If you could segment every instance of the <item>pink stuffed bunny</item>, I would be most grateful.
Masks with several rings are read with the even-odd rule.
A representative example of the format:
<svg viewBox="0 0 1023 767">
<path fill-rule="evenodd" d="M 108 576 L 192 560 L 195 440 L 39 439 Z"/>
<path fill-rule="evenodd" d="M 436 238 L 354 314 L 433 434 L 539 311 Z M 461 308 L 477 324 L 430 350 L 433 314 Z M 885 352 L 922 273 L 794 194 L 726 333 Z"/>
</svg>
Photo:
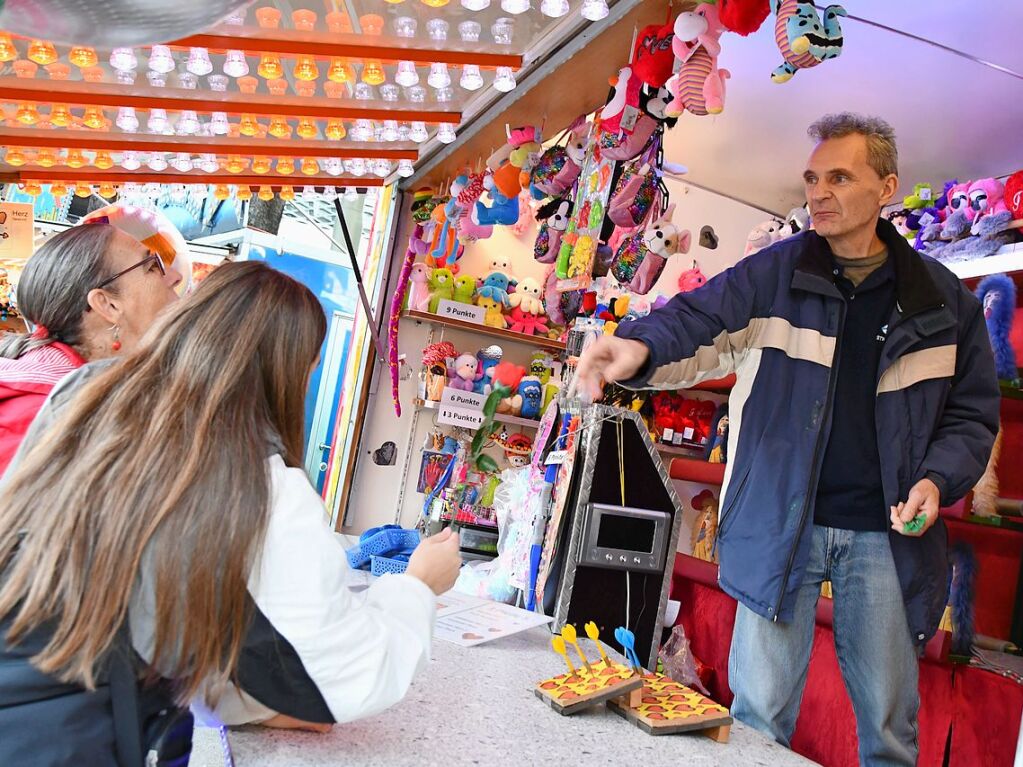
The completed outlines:
<svg viewBox="0 0 1023 767">
<path fill-rule="evenodd" d="M 411 311 L 427 311 L 430 297 L 428 282 L 432 273 L 432 269 L 422 262 L 417 262 L 412 266 L 409 278 L 409 289 L 408 306 Z"/>
</svg>

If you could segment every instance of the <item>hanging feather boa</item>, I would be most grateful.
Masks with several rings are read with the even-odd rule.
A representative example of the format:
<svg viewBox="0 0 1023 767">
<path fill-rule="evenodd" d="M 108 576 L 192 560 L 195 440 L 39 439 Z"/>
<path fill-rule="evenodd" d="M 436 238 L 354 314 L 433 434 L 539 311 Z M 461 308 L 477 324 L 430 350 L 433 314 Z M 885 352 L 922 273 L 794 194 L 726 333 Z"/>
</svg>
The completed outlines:
<svg viewBox="0 0 1023 767">
<path fill-rule="evenodd" d="M 953 654 L 970 657 L 975 634 L 974 615 L 974 590 L 977 567 L 976 557 L 971 546 L 963 542 L 953 545 L 950 555 L 953 568 L 953 576 L 951 588 L 951 604 L 953 629 L 951 650 Z"/>
<path fill-rule="evenodd" d="M 392 298 L 388 332 L 389 346 L 389 354 L 388 361 L 391 378 L 393 402 L 397 417 L 401 415 L 399 391 L 398 330 L 405 295 L 408 288 L 410 274 L 417 255 L 425 251 L 426 244 L 422 239 L 424 231 L 423 224 L 417 223 L 410 239 L 403 266 L 398 278 L 396 290 Z"/>
</svg>

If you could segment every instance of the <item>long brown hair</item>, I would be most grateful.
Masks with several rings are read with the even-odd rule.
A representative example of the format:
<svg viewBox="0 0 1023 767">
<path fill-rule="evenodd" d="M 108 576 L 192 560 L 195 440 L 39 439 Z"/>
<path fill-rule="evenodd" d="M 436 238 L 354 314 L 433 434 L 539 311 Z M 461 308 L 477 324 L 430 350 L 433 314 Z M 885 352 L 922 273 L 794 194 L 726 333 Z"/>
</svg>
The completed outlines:
<svg viewBox="0 0 1023 767">
<path fill-rule="evenodd" d="M 150 330 L 139 349 L 82 388 L 56 423 L 22 461 L 0 493 L 0 563 L 10 561 L 0 592 L 0 617 L 14 614 L 7 640 L 15 643 L 46 620 L 54 626 L 51 642 L 32 660 L 41 671 L 93 689 L 98 664 L 125 618 L 145 550 L 156 593 L 154 668 L 178 681 L 181 701 L 190 699 L 205 682 L 226 682 L 235 667 L 249 619 L 248 577 L 256 565 L 271 509 L 268 458 L 279 440 L 286 464 L 300 467 L 303 455 L 303 408 L 308 376 L 327 330 L 323 309 L 309 289 L 259 262 L 224 264 Z"/>
</svg>

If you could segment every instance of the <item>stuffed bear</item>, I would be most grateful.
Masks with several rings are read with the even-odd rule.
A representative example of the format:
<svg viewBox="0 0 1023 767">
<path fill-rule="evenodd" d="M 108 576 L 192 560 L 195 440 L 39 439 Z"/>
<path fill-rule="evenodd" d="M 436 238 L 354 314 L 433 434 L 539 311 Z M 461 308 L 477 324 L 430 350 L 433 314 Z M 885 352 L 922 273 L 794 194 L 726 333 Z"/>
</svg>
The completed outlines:
<svg viewBox="0 0 1023 767">
<path fill-rule="evenodd" d="M 449 269 L 440 268 L 434 270 L 431 275 L 428 283 L 430 288 L 430 297 L 428 307 L 429 313 L 437 313 L 439 305 L 439 301 L 442 299 L 452 300 L 454 293 L 454 276 Z"/>
</svg>

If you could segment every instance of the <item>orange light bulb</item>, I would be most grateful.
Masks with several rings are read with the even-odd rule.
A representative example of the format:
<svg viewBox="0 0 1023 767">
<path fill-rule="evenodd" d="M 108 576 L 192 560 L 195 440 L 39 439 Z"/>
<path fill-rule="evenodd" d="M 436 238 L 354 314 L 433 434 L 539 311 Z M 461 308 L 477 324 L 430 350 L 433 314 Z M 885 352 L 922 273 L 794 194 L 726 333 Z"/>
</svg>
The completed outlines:
<svg viewBox="0 0 1023 767">
<path fill-rule="evenodd" d="M 40 115 L 37 108 L 34 104 L 20 104 L 17 109 L 16 114 L 17 121 L 25 125 L 34 125 L 38 123 L 40 119 Z"/>
<path fill-rule="evenodd" d="M 273 54 L 263 54 L 257 69 L 258 74 L 265 79 L 269 80 L 283 77 L 284 72 L 279 55 Z"/>
<path fill-rule="evenodd" d="M 64 163 L 69 167 L 75 169 L 82 168 L 85 164 L 85 159 L 80 149 L 69 149 Z"/>
<path fill-rule="evenodd" d="M 339 11 L 332 11 L 326 15 L 326 20 L 330 34 L 352 34 L 354 30 L 351 20 L 347 14 Z"/>
<path fill-rule="evenodd" d="M 68 185 L 64 182 L 52 182 L 50 185 L 50 194 L 56 198 L 65 196 L 68 191 Z"/>
<path fill-rule="evenodd" d="M 105 182 L 100 184 L 98 191 L 99 196 L 108 199 L 113 198 L 116 194 L 116 189 L 113 183 Z"/>
<path fill-rule="evenodd" d="M 267 157 L 260 157 L 258 156 L 253 158 L 251 166 L 252 172 L 260 175 L 268 173 L 271 169 L 271 160 Z"/>
<path fill-rule="evenodd" d="M 372 60 L 364 63 L 361 78 L 364 83 L 374 86 L 382 84 L 386 81 L 386 76 L 382 64 L 378 61 Z"/>
<path fill-rule="evenodd" d="M 94 166 L 99 169 L 104 170 L 110 169 L 114 164 L 113 160 L 109 152 L 105 151 L 97 151 L 93 163 Z"/>
<path fill-rule="evenodd" d="M 92 66 L 81 69 L 84 81 L 91 83 L 98 83 L 103 82 L 105 76 L 105 72 L 102 67 L 96 66 Z"/>
<path fill-rule="evenodd" d="M 58 161 L 56 154 L 53 149 L 40 149 L 36 158 L 36 162 L 40 167 L 49 168 L 55 166 Z"/>
<path fill-rule="evenodd" d="M 328 98 L 334 99 L 343 98 L 346 94 L 345 84 L 330 80 L 324 84 L 324 90 Z"/>
<path fill-rule="evenodd" d="M 276 138 L 282 139 L 290 136 L 292 131 L 291 127 L 285 118 L 281 116 L 275 116 L 271 118 L 268 129 L 268 133 Z"/>
<path fill-rule="evenodd" d="M 270 186 L 262 186 L 259 188 L 258 197 L 259 199 L 265 201 L 269 201 L 274 198 L 274 194 Z"/>
<path fill-rule="evenodd" d="M 251 137 L 257 135 L 259 131 L 259 126 L 254 115 L 252 114 L 243 114 L 240 119 L 239 126 L 239 131 L 242 135 Z"/>
<path fill-rule="evenodd" d="M 76 46 L 71 48 L 67 59 L 73 64 L 83 69 L 88 67 L 92 67 L 98 65 L 98 57 L 94 48 L 82 46 Z"/>
<path fill-rule="evenodd" d="M 229 187 L 225 184 L 217 184 L 214 189 L 214 199 L 220 201 L 227 200 L 230 196 L 230 192 Z"/>
<path fill-rule="evenodd" d="M 41 194 L 41 185 L 35 181 L 26 181 L 22 186 L 22 191 L 27 194 L 34 197 Z"/>
<path fill-rule="evenodd" d="M 41 66 L 46 66 L 55 62 L 59 59 L 54 43 L 41 40 L 34 40 L 30 43 L 27 54 L 28 59 Z"/>
<path fill-rule="evenodd" d="M 252 94 L 256 92 L 259 82 L 257 78 L 250 76 L 244 76 L 237 79 L 237 83 L 240 91 L 244 94 Z"/>
<path fill-rule="evenodd" d="M 67 105 L 61 104 L 56 104 L 51 109 L 49 116 L 49 120 L 52 125 L 58 127 L 67 127 L 72 122 L 72 115 Z"/>
<path fill-rule="evenodd" d="M 296 79 L 303 81 L 315 81 L 319 76 L 319 71 L 314 58 L 311 56 L 299 56 L 294 67 L 293 72 Z"/>
<path fill-rule="evenodd" d="M 20 149 L 14 147 L 7 149 L 5 156 L 5 162 L 10 165 L 16 167 L 24 165 L 26 161 L 25 153 Z"/>
<path fill-rule="evenodd" d="M 294 189 L 290 186 L 286 185 L 281 187 L 279 194 L 280 199 L 284 201 L 291 201 L 295 199 L 295 194 Z"/>
<path fill-rule="evenodd" d="M 105 118 L 102 111 L 99 107 L 87 107 L 84 114 L 83 122 L 86 127 L 97 130 L 102 128 L 105 124 Z"/>
<path fill-rule="evenodd" d="M 13 67 L 16 77 L 22 79 L 31 79 L 35 77 L 40 66 L 33 61 L 25 59 L 21 59 L 14 62 Z"/>
<path fill-rule="evenodd" d="M 317 129 L 315 123 L 308 118 L 301 118 L 298 123 L 297 132 L 298 136 L 304 139 L 311 139 L 317 137 Z"/>
<path fill-rule="evenodd" d="M 316 81 L 297 80 L 295 83 L 295 92 L 301 97 L 309 98 L 314 96 L 316 91 Z"/>
<path fill-rule="evenodd" d="M 292 22 L 295 29 L 301 31 L 314 31 L 317 19 L 317 14 L 313 11 L 303 9 L 292 12 Z"/>
<path fill-rule="evenodd" d="M 267 81 L 267 87 L 271 95 L 280 96 L 286 95 L 288 86 L 288 84 L 286 80 L 282 78 L 275 78 Z"/>
<path fill-rule="evenodd" d="M 45 67 L 50 79 L 58 81 L 63 81 L 68 80 L 71 72 L 71 68 L 68 64 L 61 62 L 56 62 Z"/>
<path fill-rule="evenodd" d="M 354 79 L 351 66 L 340 58 L 336 57 L 331 59 L 327 72 L 327 78 L 336 83 L 346 83 L 350 82 Z"/>
<path fill-rule="evenodd" d="M 242 185 L 237 187 L 235 195 L 236 199 L 240 201 L 247 201 L 252 199 L 252 192 L 249 186 Z"/>
<path fill-rule="evenodd" d="M 6 62 L 15 60 L 18 55 L 17 51 L 9 34 L 4 33 L 0 33 L 0 62 Z"/>
<path fill-rule="evenodd" d="M 79 197 L 86 198 L 90 197 L 92 194 L 92 185 L 83 182 L 79 182 L 75 184 L 74 194 Z"/>
<path fill-rule="evenodd" d="M 295 173 L 295 166 L 294 161 L 290 158 L 280 158 L 277 163 L 276 170 L 279 175 L 291 175 Z"/>
<path fill-rule="evenodd" d="M 316 175 L 319 171 L 319 164 L 315 159 L 309 158 L 304 158 L 301 163 L 301 173 L 305 175 Z"/>
<path fill-rule="evenodd" d="M 233 155 L 228 158 L 225 166 L 226 170 L 231 173 L 236 174 L 240 173 L 245 170 L 245 162 L 240 156 Z"/>
<path fill-rule="evenodd" d="M 343 122 L 337 118 L 329 120 L 325 129 L 325 136 L 331 140 L 343 140 L 347 134 L 347 132 Z"/>
<path fill-rule="evenodd" d="M 259 27 L 266 29 L 274 29 L 278 28 L 282 17 L 282 12 L 274 7 L 267 6 L 257 9 L 255 13 Z"/>
<path fill-rule="evenodd" d="M 366 14 L 359 17 L 361 27 L 364 35 L 378 35 L 382 34 L 384 23 L 383 17 L 377 14 Z"/>
</svg>

